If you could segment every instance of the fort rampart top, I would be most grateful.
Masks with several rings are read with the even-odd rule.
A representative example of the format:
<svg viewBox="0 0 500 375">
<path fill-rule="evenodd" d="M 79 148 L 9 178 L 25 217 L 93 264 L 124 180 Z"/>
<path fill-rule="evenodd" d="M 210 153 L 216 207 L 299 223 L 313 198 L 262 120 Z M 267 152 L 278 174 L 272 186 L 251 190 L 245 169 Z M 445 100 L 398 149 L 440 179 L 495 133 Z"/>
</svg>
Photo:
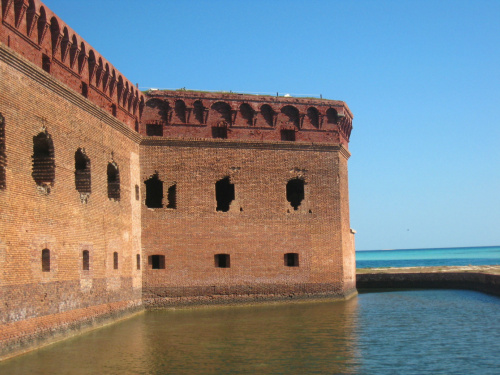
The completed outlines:
<svg viewBox="0 0 500 375">
<path fill-rule="evenodd" d="M 98 53 L 83 39 L 49 9 L 40 0 L 1 0 L 2 10 L 2 24 L 0 28 L 0 40 L 30 61 L 35 64 L 116 117 L 132 128 L 137 128 L 144 103 L 144 95 L 111 64 Z"/>
</svg>

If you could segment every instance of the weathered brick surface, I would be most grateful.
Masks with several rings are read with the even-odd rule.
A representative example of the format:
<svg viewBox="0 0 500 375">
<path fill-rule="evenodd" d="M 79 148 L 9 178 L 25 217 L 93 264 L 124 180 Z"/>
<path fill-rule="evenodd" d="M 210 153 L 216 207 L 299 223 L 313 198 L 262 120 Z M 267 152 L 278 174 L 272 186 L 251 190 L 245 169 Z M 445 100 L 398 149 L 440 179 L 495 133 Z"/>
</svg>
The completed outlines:
<svg viewBox="0 0 500 375">
<path fill-rule="evenodd" d="M 143 94 L 39 1 L 2 0 L 2 23 L 0 27 L 0 350 L 0 357 L 37 345 L 76 327 L 93 325 L 98 321 L 147 307 L 305 298 L 345 298 L 355 293 L 354 235 L 350 232 L 347 175 L 348 143 L 352 125 L 352 114 L 342 101 L 180 91 L 153 91 Z M 234 198 L 227 212 L 217 211 L 215 183 L 224 179 L 234 186 Z M 163 184 L 160 207 L 151 208 L 145 183 L 153 176 Z M 287 199 L 286 185 L 291 180 L 304 185 L 304 198 L 296 210 Z M 117 167 L 119 172 L 119 194 L 109 187 L 108 175 Z M 229 254 L 228 268 L 217 267 L 216 254 Z M 50 250 L 50 271 L 41 256 L 44 249 Z M 75 155 L 85 165 L 76 174 Z M 33 175 L 35 147 L 39 166 Z M 83 252 L 88 251 L 88 270 L 84 259 Z M 75 184 L 75 175 L 85 179 Z"/>
</svg>

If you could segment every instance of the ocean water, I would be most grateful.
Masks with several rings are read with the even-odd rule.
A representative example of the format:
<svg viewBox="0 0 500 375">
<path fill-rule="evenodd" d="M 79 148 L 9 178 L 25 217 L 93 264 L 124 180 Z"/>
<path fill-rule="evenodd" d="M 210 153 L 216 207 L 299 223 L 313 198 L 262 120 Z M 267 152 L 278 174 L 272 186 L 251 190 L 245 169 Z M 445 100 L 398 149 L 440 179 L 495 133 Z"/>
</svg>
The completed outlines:
<svg viewBox="0 0 500 375">
<path fill-rule="evenodd" d="M 356 268 L 362 268 L 391 267 L 409 267 L 432 266 L 455 266 L 478 265 L 500 265 L 500 246 L 489 246 L 486 247 L 437 248 L 414 249 L 398 250 L 382 250 L 356 251 Z"/>
<path fill-rule="evenodd" d="M 43 374 L 59 375 L 116 374 L 296 374 L 479 374 L 483 375 L 500 374 L 500 298 L 470 291 L 448 290 L 416 290 L 361 294 L 348 301 L 265 305 L 187 310 L 150 311 L 132 318 L 0 363 L 0 374 L 10 375 Z"/>
</svg>

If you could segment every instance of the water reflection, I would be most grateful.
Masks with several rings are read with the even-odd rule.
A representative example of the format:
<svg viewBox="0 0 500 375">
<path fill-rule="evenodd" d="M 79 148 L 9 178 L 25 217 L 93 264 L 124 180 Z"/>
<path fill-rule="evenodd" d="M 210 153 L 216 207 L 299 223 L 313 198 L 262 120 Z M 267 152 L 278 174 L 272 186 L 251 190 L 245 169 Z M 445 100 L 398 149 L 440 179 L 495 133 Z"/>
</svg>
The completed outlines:
<svg viewBox="0 0 500 375">
<path fill-rule="evenodd" d="M 428 290 L 362 294 L 347 302 L 331 302 L 188 310 L 159 311 L 149 312 L 133 318 L 4 362 L 0 363 L 0 374 L 242 374 L 497 374 L 500 367 L 500 298 L 469 291 Z"/>
</svg>

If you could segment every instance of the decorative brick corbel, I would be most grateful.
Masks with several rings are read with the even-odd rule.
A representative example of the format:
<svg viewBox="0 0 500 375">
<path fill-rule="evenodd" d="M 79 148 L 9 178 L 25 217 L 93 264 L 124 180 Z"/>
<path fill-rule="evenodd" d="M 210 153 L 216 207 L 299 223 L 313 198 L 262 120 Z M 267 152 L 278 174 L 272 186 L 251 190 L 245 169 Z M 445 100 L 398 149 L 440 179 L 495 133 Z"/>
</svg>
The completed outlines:
<svg viewBox="0 0 500 375">
<path fill-rule="evenodd" d="M 96 87 L 99 87 L 100 84 L 102 79 L 102 75 L 103 69 L 101 65 L 96 64 Z"/>
<path fill-rule="evenodd" d="M 88 59 L 88 55 L 86 54 L 85 53 L 82 57 L 82 61 L 83 59 L 81 66 L 79 66 L 79 74 L 81 75 L 86 65 Z"/>
<path fill-rule="evenodd" d="M 189 123 L 190 123 L 190 120 L 191 114 L 193 111 L 193 107 L 186 107 L 186 122 Z"/>
<path fill-rule="evenodd" d="M 38 21 L 40 14 L 37 13 L 35 9 L 28 11 L 27 15 L 28 27 L 27 35 L 31 38 L 33 32 Z"/>
<path fill-rule="evenodd" d="M 110 97 L 112 97 L 115 89 L 116 83 L 116 78 L 112 76 L 111 76 L 109 80 L 109 92 Z"/>
<path fill-rule="evenodd" d="M 65 62 L 69 52 L 72 46 L 72 42 L 68 40 L 63 40 L 61 46 L 62 53 L 61 54 L 61 62 Z"/>
<path fill-rule="evenodd" d="M 320 129 L 324 128 L 323 127 L 324 117 L 325 117 L 324 115 L 320 113 L 319 115 L 319 119 L 318 124 Z"/>
<path fill-rule="evenodd" d="M 29 5 L 28 1 L 26 0 L 25 0 L 21 3 L 19 12 L 17 17 L 15 21 L 15 27 L 18 28 L 20 28 L 19 27 L 27 9 Z"/>
<path fill-rule="evenodd" d="M 3 18 L 5 19 L 7 14 L 8 14 L 12 5 L 13 1 L 14 0 L 7 0 L 5 6 L 3 10 Z"/>
<path fill-rule="evenodd" d="M 57 35 L 57 39 L 55 45 L 53 47 L 52 51 L 53 57 L 56 57 L 57 55 L 57 51 L 59 50 L 61 42 L 64 36 L 61 32 L 60 34 Z"/>
<path fill-rule="evenodd" d="M 209 112 L 210 111 L 209 108 L 204 108 L 203 120 L 203 124 L 207 124 L 208 120 Z"/>
<path fill-rule="evenodd" d="M 306 115 L 305 113 L 299 113 L 299 128 L 303 128 L 303 125 L 304 119 Z"/>
<path fill-rule="evenodd" d="M 38 44 L 41 46 L 45 38 L 47 32 L 50 25 L 49 22 L 45 21 L 44 25 L 43 25 L 41 34 L 39 35 L 39 39 Z"/>
<path fill-rule="evenodd" d="M 122 107 L 126 108 L 127 100 L 130 93 L 128 89 L 124 89 L 126 90 L 123 90 L 122 105 Z"/>
<path fill-rule="evenodd" d="M 70 63 L 70 66 L 73 70 L 76 61 L 78 61 L 78 56 L 79 58 L 80 49 L 76 46 L 78 45 L 72 45 L 72 47 L 70 47 L 74 50 L 73 54 L 73 58 L 72 56 Z"/>
<path fill-rule="evenodd" d="M 238 111 L 236 110 L 231 110 L 231 123 L 234 124 L 236 123 L 236 119 Z"/>
</svg>

